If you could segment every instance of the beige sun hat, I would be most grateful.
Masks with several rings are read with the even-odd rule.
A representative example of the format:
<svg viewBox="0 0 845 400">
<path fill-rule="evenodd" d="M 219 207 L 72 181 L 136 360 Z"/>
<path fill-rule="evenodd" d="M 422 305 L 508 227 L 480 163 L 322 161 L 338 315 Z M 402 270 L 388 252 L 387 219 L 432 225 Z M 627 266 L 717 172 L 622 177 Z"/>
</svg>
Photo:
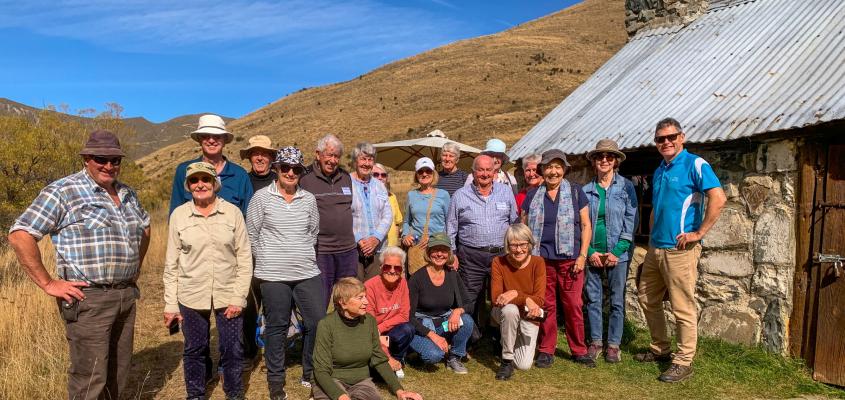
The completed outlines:
<svg viewBox="0 0 845 400">
<path fill-rule="evenodd" d="M 248 146 L 240 151 L 240 155 L 241 159 L 245 159 L 249 158 L 251 151 L 255 149 L 264 149 L 274 154 L 271 158 L 275 157 L 276 149 L 272 145 L 271 139 L 264 135 L 256 135 L 248 138 Z"/>
<path fill-rule="evenodd" d="M 588 160 L 592 160 L 593 155 L 597 153 L 601 153 L 605 152 L 614 154 L 618 157 L 620 162 L 624 161 L 626 158 L 625 154 L 619 150 L 619 146 L 614 140 L 607 138 L 598 141 L 594 150 L 591 150 L 587 155 Z"/>
<path fill-rule="evenodd" d="M 191 138 L 200 143 L 200 135 L 225 135 L 224 142 L 228 144 L 233 140 L 234 136 L 233 134 L 226 130 L 225 121 L 219 116 L 210 114 L 200 116 L 198 123 L 198 129 L 192 132 L 191 133 Z"/>
</svg>

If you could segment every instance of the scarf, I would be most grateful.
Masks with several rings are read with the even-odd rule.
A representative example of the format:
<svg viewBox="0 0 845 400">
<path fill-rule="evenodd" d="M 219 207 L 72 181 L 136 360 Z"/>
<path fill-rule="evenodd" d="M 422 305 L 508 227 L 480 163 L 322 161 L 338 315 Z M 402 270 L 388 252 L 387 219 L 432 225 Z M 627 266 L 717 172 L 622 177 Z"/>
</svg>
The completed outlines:
<svg viewBox="0 0 845 400">
<path fill-rule="evenodd" d="M 559 199 L 556 218 L 555 233 L 555 243 L 558 254 L 570 256 L 574 254 L 574 210 L 571 187 L 567 180 L 563 179 L 559 187 L 558 194 Z M 531 202 L 527 221 L 529 226 L 536 241 L 532 254 L 539 255 L 540 242 L 542 238 L 544 219 L 544 200 L 546 193 L 546 185 L 540 185 Z"/>
</svg>

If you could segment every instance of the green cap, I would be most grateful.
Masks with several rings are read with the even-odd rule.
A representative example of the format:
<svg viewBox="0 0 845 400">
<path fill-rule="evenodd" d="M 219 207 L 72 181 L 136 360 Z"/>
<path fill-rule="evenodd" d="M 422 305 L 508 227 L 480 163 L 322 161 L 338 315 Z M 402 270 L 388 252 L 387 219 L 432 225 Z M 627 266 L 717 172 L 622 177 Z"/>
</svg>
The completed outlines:
<svg viewBox="0 0 845 400">
<path fill-rule="evenodd" d="M 451 249 L 451 242 L 448 236 L 444 232 L 440 232 L 434 234 L 430 236 L 428 241 L 427 248 L 430 249 L 437 246 L 444 246 Z"/>
</svg>

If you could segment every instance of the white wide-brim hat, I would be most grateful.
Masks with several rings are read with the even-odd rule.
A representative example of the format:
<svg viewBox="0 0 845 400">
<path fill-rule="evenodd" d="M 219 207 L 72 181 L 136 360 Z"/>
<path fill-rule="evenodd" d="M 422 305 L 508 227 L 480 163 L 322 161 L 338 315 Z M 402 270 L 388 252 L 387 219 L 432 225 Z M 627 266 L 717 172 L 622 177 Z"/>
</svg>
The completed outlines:
<svg viewBox="0 0 845 400">
<path fill-rule="evenodd" d="M 200 135 L 225 135 L 224 143 L 229 143 L 233 140 L 234 136 L 233 134 L 226 130 L 225 121 L 219 116 L 211 114 L 200 116 L 198 123 L 198 129 L 192 132 L 191 133 L 191 138 L 200 143 Z"/>
</svg>

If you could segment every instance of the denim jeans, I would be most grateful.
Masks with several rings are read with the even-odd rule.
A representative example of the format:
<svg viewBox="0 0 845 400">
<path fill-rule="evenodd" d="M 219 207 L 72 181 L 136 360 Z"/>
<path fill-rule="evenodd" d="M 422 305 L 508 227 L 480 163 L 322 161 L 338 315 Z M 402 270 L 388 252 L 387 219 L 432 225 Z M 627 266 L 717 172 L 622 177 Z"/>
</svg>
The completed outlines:
<svg viewBox="0 0 845 400">
<path fill-rule="evenodd" d="M 223 369 L 223 389 L 227 396 L 233 396 L 240 395 L 243 391 L 242 375 L 243 359 L 243 353 L 241 340 L 243 316 L 228 319 L 224 315 L 225 308 L 213 310 L 195 310 L 179 304 L 180 312 L 183 318 L 182 327 L 184 338 L 183 367 L 187 394 L 187 398 L 204 398 L 206 391 L 206 363 L 205 359 L 209 349 L 210 339 L 210 317 L 214 315 L 219 337 L 220 364 Z"/>
<path fill-rule="evenodd" d="M 607 275 L 609 293 L 610 307 L 608 322 L 607 341 L 608 345 L 619 346 L 621 342 L 625 316 L 625 296 L 626 282 L 628 275 L 628 261 L 620 262 L 614 267 L 597 268 L 588 266 L 585 289 L 587 308 L 587 317 L 590 337 L 593 342 L 603 342 L 603 275 Z"/>
<path fill-rule="evenodd" d="M 302 380 L 311 381 L 313 369 L 312 357 L 316 334 L 316 328 L 319 320 L 325 317 L 327 305 L 324 301 L 322 276 L 318 275 L 308 279 L 296 281 L 283 281 L 279 282 L 260 280 L 260 289 L 262 294 L 265 319 L 265 363 L 267 371 L 267 380 L 271 393 L 276 389 L 284 387 L 285 379 L 285 354 L 292 307 L 296 306 L 300 312 L 303 319 L 302 328 L 303 346 L 302 355 Z"/>
<path fill-rule="evenodd" d="M 404 358 L 408 350 L 415 335 L 415 328 L 411 323 L 407 322 L 395 326 L 384 334 L 389 337 L 389 350 L 390 356 L 397 360 L 404 362 Z"/>
<path fill-rule="evenodd" d="M 423 325 L 432 330 L 437 334 L 445 338 L 450 345 L 449 354 L 460 357 L 466 356 L 466 349 L 467 343 L 472 333 L 474 323 L 472 317 L 465 313 L 460 316 L 463 324 L 456 332 L 444 332 L 442 326 L 435 326 L 431 317 L 425 317 L 419 318 Z M 411 342 L 411 348 L 419 354 L 422 361 L 427 364 L 432 364 L 440 362 L 446 355 L 430 338 L 416 334 Z M 451 312 L 443 315 L 442 318 L 448 318 Z"/>
</svg>

